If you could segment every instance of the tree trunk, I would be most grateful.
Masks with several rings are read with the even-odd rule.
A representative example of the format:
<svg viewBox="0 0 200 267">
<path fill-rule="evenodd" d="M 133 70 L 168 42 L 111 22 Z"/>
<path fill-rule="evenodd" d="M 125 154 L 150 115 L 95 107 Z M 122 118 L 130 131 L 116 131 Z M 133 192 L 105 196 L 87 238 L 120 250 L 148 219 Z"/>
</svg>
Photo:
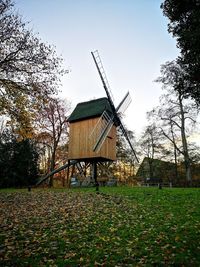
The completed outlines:
<svg viewBox="0 0 200 267">
<path fill-rule="evenodd" d="M 177 156 L 177 151 L 175 145 L 174 147 L 174 156 L 175 170 L 175 176 L 176 184 L 178 181 L 178 169 Z"/>
<path fill-rule="evenodd" d="M 174 156 L 175 170 L 175 179 L 177 183 L 178 181 L 178 170 L 177 155 L 177 151 L 176 142 L 174 134 L 173 127 L 171 121 L 170 122 L 171 131 L 173 143 L 174 152 Z"/>
<path fill-rule="evenodd" d="M 181 131 L 182 143 L 183 147 L 184 161 L 186 173 L 186 178 L 187 182 L 191 183 L 192 178 L 191 175 L 191 167 L 190 160 L 189 156 L 188 149 L 187 141 L 185 131 L 185 118 L 181 94 L 179 92 L 179 102 L 181 114 Z"/>
<path fill-rule="evenodd" d="M 55 168 L 55 159 L 56 155 L 55 154 L 55 149 L 52 154 L 51 162 L 50 167 L 50 172 L 52 172 Z M 53 185 L 53 179 L 54 175 L 52 175 L 51 177 L 50 175 L 49 186 L 50 187 L 54 186 Z"/>
</svg>

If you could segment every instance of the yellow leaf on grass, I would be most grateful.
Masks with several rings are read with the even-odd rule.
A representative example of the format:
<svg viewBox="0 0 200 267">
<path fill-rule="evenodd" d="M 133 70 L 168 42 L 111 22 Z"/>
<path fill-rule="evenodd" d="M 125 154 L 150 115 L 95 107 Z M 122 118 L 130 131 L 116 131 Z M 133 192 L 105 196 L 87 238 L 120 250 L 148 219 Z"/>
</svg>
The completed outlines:
<svg viewBox="0 0 200 267">
<path fill-rule="evenodd" d="M 175 241 L 179 241 L 180 239 L 179 235 L 178 237 L 177 235 L 175 238 Z"/>
</svg>

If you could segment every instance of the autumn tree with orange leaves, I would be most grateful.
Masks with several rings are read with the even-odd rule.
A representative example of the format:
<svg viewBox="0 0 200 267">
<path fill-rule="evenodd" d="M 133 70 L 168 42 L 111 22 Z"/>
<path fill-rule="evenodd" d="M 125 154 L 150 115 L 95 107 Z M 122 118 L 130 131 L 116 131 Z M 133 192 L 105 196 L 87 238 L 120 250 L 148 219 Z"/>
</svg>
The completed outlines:
<svg viewBox="0 0 200 267">
<path fill-rule="evenodd" d="M 37 120 L 37 124 L 38 132 L 37 139 L 38 143 L 43 144 L 47 149 L 49 153 L 48 157 L 50 165 L 49 170 L 50 172 L 54 170 L 56 165 L 56 162 L 58 158 L 57 153 L 59 146 L 64 145 L 68 142 L 68 127 L 67 118 L 69 115 L 70 108 L 70 104 L 68 101 L 57 98 L 51 98 L 48 102 L 43 108 L 39 114 L 38 112 Z M 53 186 L 53 175 L 50 179 L 49 186 Z M 67 153 L 66 155 L 66 162 L 67 160 Z"/>
<path fill-rule="evenodd" d="M 62 66 L 62 59 L 56 55 L 56 53 L 53 47 L 42 42 L 37 35 L 34 34 L 33 31 L 27 28 L 27 23 L 23 21 L 21 16 L 15 11 L 13 0 L 1 0 L 0 3 L 0 116 L 5 115 L 10 118 L 11 124 L 15 126 L 19 134 L 22 134 L 24 138 L 31 135 L 34 129 L 32 123 L 35 118 L 35 114 L 42 106 L 48 97 L 56 93 L 59 85 L 60 78 L 65 72 Z"/>
</svg>

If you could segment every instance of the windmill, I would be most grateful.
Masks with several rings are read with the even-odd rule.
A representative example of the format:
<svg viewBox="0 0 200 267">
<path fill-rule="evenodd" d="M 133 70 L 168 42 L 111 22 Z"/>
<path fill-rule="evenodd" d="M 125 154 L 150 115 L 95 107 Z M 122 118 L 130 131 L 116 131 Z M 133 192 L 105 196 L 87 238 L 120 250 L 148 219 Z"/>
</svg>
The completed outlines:
<svg viewBox="0 0 200 267">
<path fill-rule="evenodd" d="M 96 50 L 95 52 L 91 52 L 93 58 L 105 90 L 107 97 L 97 99 L 80 103 L 79 102 L 71 114 L 68 119 L 69 125 L 69 141 L 68 162 L 64 165 L 46 176 L 38 182 L 38 184 L 47 179 L 51 175 L 71 166 L 75 166 L 79 169 L 83 169 L 81 163 L 90 164 L 92 165 L 93 178 L 95 181 L 97 192 L 99 187 L 97 179 L 97 163 L 112 161 L 116 160 L 116 129 L 119 128 L 127 141 L 136 160 L 138 161 L 136 154 L 131 143 L 127 132 L 121 121 L 120 114 L 124 112 L 131 102 L 131 98 L 129 92 L 128 92 L 116 108 L 112 99 L 110 88 L 98 51 Z"/>
<path fill-rule="evenodd" d="M 135 158 L 138 162 L 139 162 L 134 149 L 132 145 L 127 132 L 122 122 L 120 117 L 120 113 L 123 113 L 125 110 L 129 105 L 131 101 L 131 98 L 129 92 L 128 92 L 116 108 L 112 99 L 112 96 L 109 84 L 99 55 L 98 50 L 91 52 L 93 58 L 99 74 L 109 102 L 112 111 L 112 115 L 107 117 L 107 123 L 101 132 L 94 147 L 93 148 L 94 151 L 98 151 L 101 147 L 111 128 L 113 124 L 116 124 L 120 129 L 125 138 L 128 143 Z"/>
<path fill-rule="evenodd" d="M 78 161 L 82 160 L 89 161 L 93 167 L 93 177 L 95 181 L 97 190 L 98 192 L 97 171 L 97 163 L 104 161 L 112 161 L 116 159 L 116 129 L 119 128 L 127 141 L 136 160 L 138 161 L 137 157 L 126 130 L 119 115 L 124 112 L 131 102 L 131 98 L 129 92 L 128 92 L 116 108 L 114 104 L 109 84 L 98 52 L 97 49 L 95 52 L 91 52 L 93 58 L 106 93 L 107 97 L 93 100 L 87 102 L 79 103 L 74 110 L 68 120 L 70 124 L 69 145 L 69 159 Z"/>
</svg>

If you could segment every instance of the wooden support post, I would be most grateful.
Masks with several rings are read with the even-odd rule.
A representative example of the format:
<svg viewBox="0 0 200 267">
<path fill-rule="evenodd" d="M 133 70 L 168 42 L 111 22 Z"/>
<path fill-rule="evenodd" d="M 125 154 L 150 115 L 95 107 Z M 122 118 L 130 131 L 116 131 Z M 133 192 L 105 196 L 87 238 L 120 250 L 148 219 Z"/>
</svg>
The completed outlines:
<svg viewBox="0 0 200 267">
<path fill-rule="evenodd" d="M 95 182 L 96 190 L 97 193 L 99 190 L 99 184 L 97 178 L 97 162 L 93 162 L 92 164 L 93 170 L 93 178 Z"/>
</svg>

